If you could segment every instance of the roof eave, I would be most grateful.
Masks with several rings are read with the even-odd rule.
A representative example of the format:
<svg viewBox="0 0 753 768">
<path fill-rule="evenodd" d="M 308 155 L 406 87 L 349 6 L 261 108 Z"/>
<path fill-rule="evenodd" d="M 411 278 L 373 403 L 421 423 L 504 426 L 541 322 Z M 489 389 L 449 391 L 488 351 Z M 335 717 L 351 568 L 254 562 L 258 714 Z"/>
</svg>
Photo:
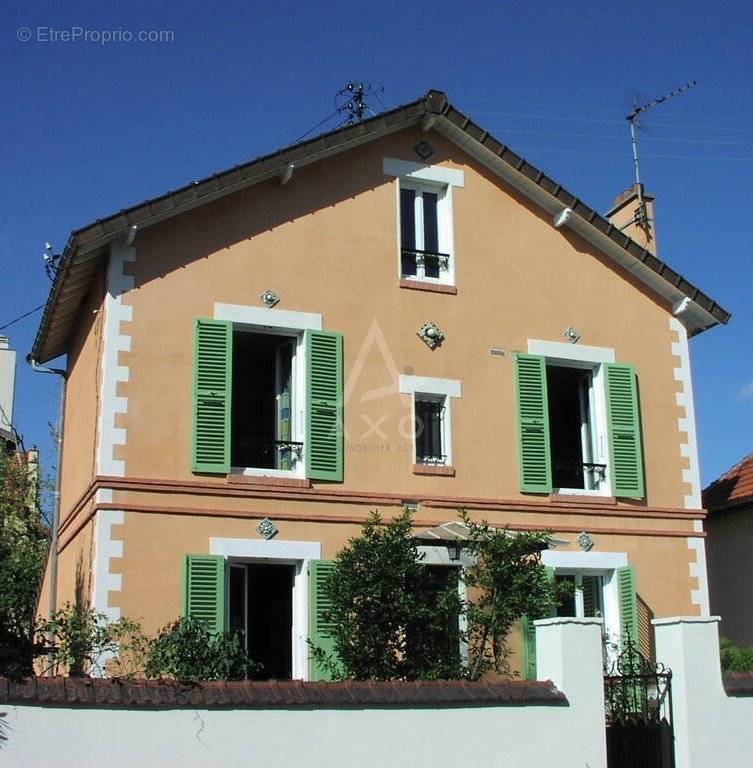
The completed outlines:
<svg viewBox="0 0 753 768">
<path fill-rule="evenodd" d="M 133 226 L 143 229 L 207 203 L 287 172 L 291 165 L 299 168 L 419 122 L 424 131 L 433 129 L 446 136 L 516 189 L 554 216 L 569 208 L 574 215 L 567 217 L 567 225 L 645 284 L 674 308 L 689 299 L 679 316 L 691 336 L 729 320 L 730 314 L 680 275 L 618 230 L 607 220 L 453 107 L 441 91 L 430 90 L 423 98 L 363 121 L 291 146 L 131 207 L 72 233 L 63 255 L 60 271 L 50 292 L 32 351 L 32 357 L 42 364 L 66 353 L 72 329 L 69 325 L 50 337 L 51 327 L 76 312 L 83 295 L 73 273 L 82 263 L 91 262 L 80 271 L 86 279 L 109 244 L 124 239 Z"/>
</svg>

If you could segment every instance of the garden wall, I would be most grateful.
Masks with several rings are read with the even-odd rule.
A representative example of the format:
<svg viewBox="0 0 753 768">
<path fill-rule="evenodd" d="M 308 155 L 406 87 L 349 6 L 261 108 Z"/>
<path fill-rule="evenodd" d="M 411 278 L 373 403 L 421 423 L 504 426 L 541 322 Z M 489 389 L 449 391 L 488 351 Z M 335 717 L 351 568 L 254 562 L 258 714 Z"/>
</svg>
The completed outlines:
<svg viewBox="0 0 753 768">
<path fill-rule="evenodd" d="M 383 768 L 390 766 L 453 768 L 466 764 L 520 768 L 542 765 L 605 768 L 600 632 L 598 622 L 559 619 L 541 622 L 538 629 L 538 670 L 544 681 L 377 683 L 208 683 L 194 686 L 139 681 L 39 679 L 18 683 L 0 680 L 0 710 L 7 711 L 8 739 L 0 752 L 0 763 L 22 768 L 49 765 L 61 768 L 156 766 L 282 766 Z"/>
<path fill-rule="evenodd" d="M 723 766 L 727 768 L 746 768 L 753 763 L 753 673 L 741 673 L 722 677 L 719 661 L 718 617 L 684 617 L 654 620 L 657 658 L 672 670 L 673 716 L 675 727 L 675 746 L 676 768 L 707 768 L 711 766 Z"/>
</svg>

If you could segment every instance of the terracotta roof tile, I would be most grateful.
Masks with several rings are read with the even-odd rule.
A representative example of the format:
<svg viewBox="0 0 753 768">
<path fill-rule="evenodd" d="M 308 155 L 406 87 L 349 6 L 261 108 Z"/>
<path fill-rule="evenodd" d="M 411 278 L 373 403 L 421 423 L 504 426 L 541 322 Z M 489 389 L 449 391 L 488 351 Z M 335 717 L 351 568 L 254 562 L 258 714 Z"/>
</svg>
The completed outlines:
<svg viewBox="0 0 753 768">
<path fill-rule="evenodd" d="M 753 453 L 751 453 L 710 484 L 703 492 L 703 505 L 711 512 L 739 504 L 753 499 Z"/>
<path fill-rule="evenodd" d="M 47 677 L 11 680 L 0 677 L 0 705 L 9 704 L 61 707 L 154 709 L 280 708 L 301 707 L 336 708 L 402 707 L 429 706 L 567 705 L 567 698 L 549 681 L 500 680 L 485 682 L 451 681 L 381 682 L 365 681 L 349 681 L 333 683 L 290 681 L 245 681 L 190 683 L 162 680 L 136 680 Z"/>
</svg>

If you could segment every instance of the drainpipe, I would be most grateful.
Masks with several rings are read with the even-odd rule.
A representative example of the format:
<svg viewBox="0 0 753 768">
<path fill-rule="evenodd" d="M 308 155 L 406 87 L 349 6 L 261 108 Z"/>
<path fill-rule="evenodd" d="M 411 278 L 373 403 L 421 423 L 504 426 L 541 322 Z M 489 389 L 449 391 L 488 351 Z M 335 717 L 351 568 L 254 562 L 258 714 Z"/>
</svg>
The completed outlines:
<svg viewBox="0 0 753 768">
<path fill-rule="evenodd" d="M 63 369 L 49 368 L 40 365 L 28 354 L 27 361 L 33 370 L 40 373 L 54 374 L 60 377 L 60 396 L 56 454 L 56 479 L 53 497 L 53 515 L 50 548 L 49 606 L 48 613 L 50 619 L 56 611 L 57 595 L 58 567 L 58 546 L 60 515 L 60 499 L 63 429 L 64 409 L 65 405 L 67 372 Z"/>
</svg>

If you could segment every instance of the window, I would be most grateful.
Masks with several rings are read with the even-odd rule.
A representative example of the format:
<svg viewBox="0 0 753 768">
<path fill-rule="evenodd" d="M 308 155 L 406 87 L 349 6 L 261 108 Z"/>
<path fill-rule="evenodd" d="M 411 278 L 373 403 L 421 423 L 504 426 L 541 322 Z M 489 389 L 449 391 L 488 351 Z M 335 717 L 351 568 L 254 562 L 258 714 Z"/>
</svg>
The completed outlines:
<svg viewBox="0 0 753 768">
<path fill-rule="evenodd" d="M 203 319 L 195 321 L 194 338 L 193 416 L 191 465 L 194 472 L 224 474 L 234 471 L 252 475 L 293 476 L 322 480 L 343 481 L 342 336 L 337 333 L 310 329 L 303 331 L 272 326 L 269 321 L 304 314 L 252 309 L 253 323 Z"/>
<path fill-rule="evenodd" d="M 519 489 L 525 493 L 568 493 L 610 495 L 625 498 L 644 498 L 643 460 L 637 380 L 634 368 L 630 365 L 603 360 L 609 356 L 613 359 L 613 350 L 529 340 L 529 347 L 547 349 L 547 355 L 514 353 L 519 468 Z"/>
<path fill-rule="evenodd" d="M 415 419 L 415 464 L 440 465 L 449 464 L 448 458 L 449 446 L 447 435 L 446 403 L 447 397 L 416 394 L 414 403 Z"/>
<path fill-rule="evenodd" d="M 414 473 L 454 476 L 451 428 L 451 400 L 461 397 L 461 381 L 452 379 L 445 379 L 408 375 L 399 375 L 399 392 L 404 395 L 411 395 L 412 413 L 414 424 Z"/>
<path fill-rule="evenodd" d="M 431 466 L 448 466 L 452 464 L 450 449 L 450 430 L 449 399 L 446 395 L 429 395 L 416 393 L 414 400 L 414 407 L 416 464 Z"/>
<path fill-rule="evenodd" d="M 450 250 L 444 217 L 448 214 L 445 199 L 447 188 L 437 187 L 430 188 L 410 185 L 406 182 L 400 182 L 400 229 L 401 277 L 448 281 L 450 274 Z"/>
<path fill-rule="evenodd" d="M 606 475 L 606 462 L 600 452 L 599 438 L 602 427 L 594 384 L 599 369 L 567 366 L 547 363 L 546 373 L 552 478 L 554 489 L 597 491 L 605 487 Z"/>
<path fill-rule="evenodd" d="M 403 281 L 413 281 L 454 286 L 455 280 L 452 203 L 453 187 L 464 187 L 464 172 L 458 169 L 386 157 L 383 160 L 383 173 L 394 177 L 397 181 L 397 198 L 399 274 Z"/>
<path fill-rule="evenodd" d="M 239 327 L 233 331 L 232 404 L 231 413 L 231 460 L 233 466 L 273 470 L 294 471 L 301 459 L 303 444 L 299 421 L 296 417 L 294 405 L 299 386 L 296 359 L 300 338 L 283 335 L 254 333 Z"/>
<path fill-rule="evenodd" d="M 556 609 L 555 614 L 558 617 L 596 618 L 604 618 L 604 600 L 603 596 L 604 580 L 601 575 L 589 575 L 577 574 L 575 575 L 559 575 L 555 576 L 556 581 L 567 583 L 570 589 L 566 590 L 566 595 Z"/>
<path fill-rule="evenodd" d="M 228 619 L 229 629 L 239 631 L 243 636 L 245 645 L 250 657 L 260 667 L 253 672 L 253 679 L 291 679 L 293 674 L 293 590 L 296 566 L 289 564 L 265 563 L 261 562 L 245 563 L 228 563 Z"/>
<path fill-rule="evenodd" d="M 419 589 L 414 591 L 417 600 L 429 606 L 435 617 L 443 615 L 444 621 L 430 628 L 409 626 L 405 627 L 406 641 L 406 650 L 409 657 L 423 656 L 425 660 L 431 660 L 440 668 L 457 668 L 461 658 L 466 656 L 467 650 L 464 640 L 461 635 L 460 611 L 448 610 L 446 605 L 440 604 L 439 597 L 443 592 L 450 591 L 460 595 L 461 586 L 459 566 L 423 564 L 424 580 Z M 458 596 L 458 608 L 462 598 Z"/>
</svg>

